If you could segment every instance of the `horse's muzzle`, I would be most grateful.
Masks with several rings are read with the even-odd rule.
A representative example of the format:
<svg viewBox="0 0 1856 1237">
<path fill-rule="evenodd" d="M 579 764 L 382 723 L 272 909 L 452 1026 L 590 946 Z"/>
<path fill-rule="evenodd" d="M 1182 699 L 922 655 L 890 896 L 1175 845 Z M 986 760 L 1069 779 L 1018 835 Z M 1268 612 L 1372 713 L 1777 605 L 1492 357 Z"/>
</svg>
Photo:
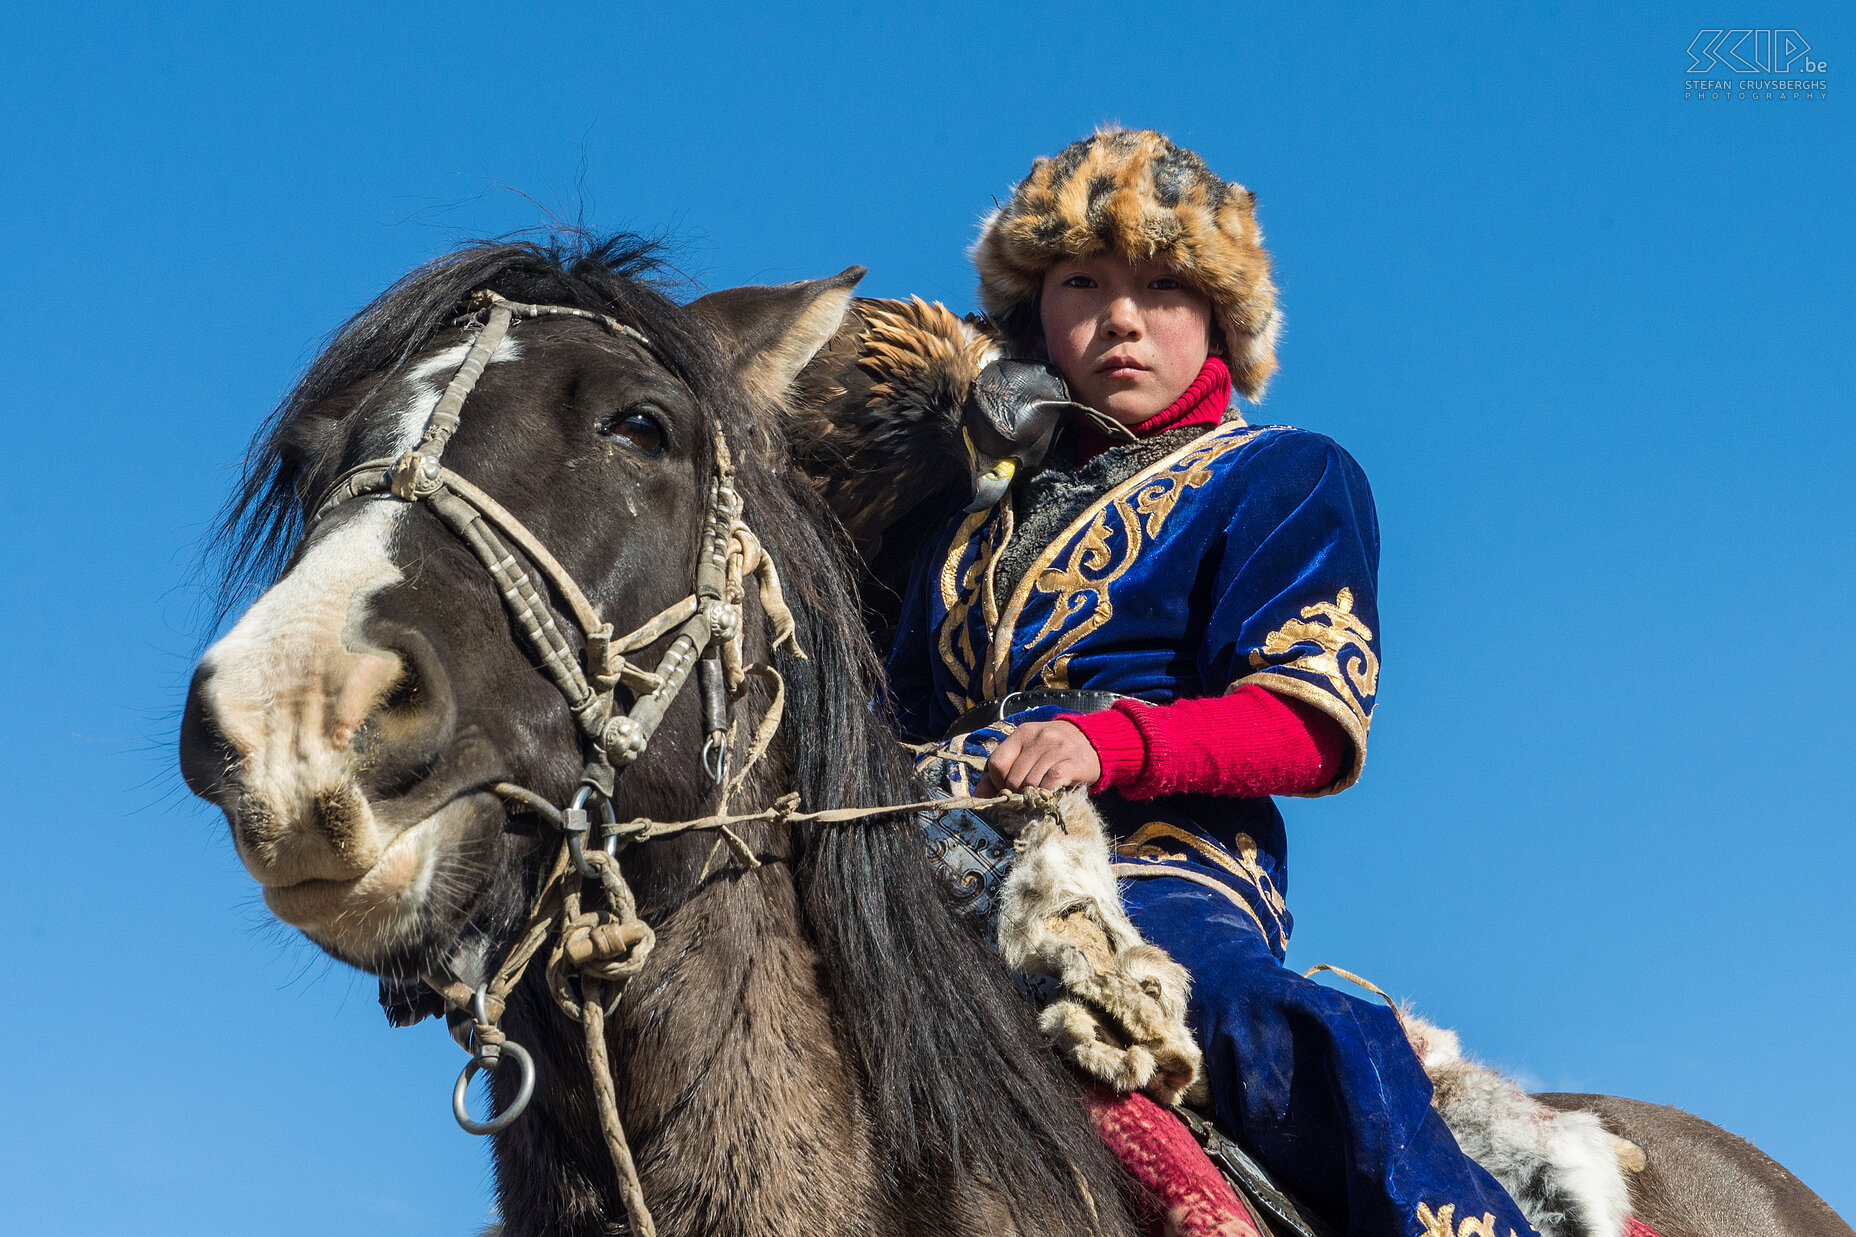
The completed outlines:
<svg viewBox="0 0 1856 1237">
<path fill-rule="evenodd" d="M 476 752 L 458 753 L 457 708 L 441 658 L 420 631 L 380 623 L 241 624 L 203 658 L 190 686 L 182 721 L 179 757 L 188 787 L 226 812 L 242 861 L 266 887 L 286 887 L 306 881 L 350 881 L 371 870 L 397 837 L 479 782 L 484 744 L 466 742 Z M 366 643 L 351 648 L 342 637 L 364 631 Z"/>
</svg>

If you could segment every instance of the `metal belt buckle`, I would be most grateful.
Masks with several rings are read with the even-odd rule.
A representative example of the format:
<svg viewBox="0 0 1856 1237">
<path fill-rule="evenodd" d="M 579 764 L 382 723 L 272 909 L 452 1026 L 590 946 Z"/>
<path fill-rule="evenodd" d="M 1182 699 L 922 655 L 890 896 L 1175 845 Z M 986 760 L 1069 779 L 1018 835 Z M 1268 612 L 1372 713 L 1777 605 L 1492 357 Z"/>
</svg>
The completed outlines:
<svg viewBox="0 0 1856 1237">
<path fill-rule="evenodd" d="M 1009 705 L 1012 700 L 1026 693 L 1019 691 L 1012 691 L 1001 697 L 995 702 L 996 714 L 990 724 L 1002 721 L 1009 715 L 1010 711 Z"/>
</svg>

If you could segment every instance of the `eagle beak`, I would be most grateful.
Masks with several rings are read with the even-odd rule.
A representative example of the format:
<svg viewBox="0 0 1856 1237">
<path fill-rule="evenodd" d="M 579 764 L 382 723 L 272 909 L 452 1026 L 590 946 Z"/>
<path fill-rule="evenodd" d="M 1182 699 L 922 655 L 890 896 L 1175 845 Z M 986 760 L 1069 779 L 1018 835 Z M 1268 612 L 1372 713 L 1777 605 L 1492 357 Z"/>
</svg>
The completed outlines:
<svg viewBox="0 0 1856 1237">
<path fill-rule="evenodd" d="M 1016 458 L 1008 457 L 993 461 L 981 471 L 977 466 L 988 458 L 978 455 L 973 462 L 976 469 L 973 479 L 974 500 L 964 509 L 969 513 L 982 511 L 997 503 L 1009 489 L 1018 466 Z"/>
</svg>

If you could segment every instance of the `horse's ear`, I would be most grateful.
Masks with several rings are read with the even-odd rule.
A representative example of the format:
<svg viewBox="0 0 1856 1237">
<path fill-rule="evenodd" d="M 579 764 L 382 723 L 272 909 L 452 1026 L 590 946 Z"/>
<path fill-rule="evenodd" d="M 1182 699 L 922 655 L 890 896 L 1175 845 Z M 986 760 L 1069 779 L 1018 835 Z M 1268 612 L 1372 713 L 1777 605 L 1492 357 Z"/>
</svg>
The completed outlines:
<svg viewBox="0 0 1856 1237">
<path fill-rule="evenodd" d="M 841 326 L 855 287 L 867 271 L 864 266 L 852 266 L 837 275 L 821 279 L 769 286 L 750 285 L 716 291 L 690 303 L 689 308 L 702 317 L 732 351 L 731 363 L 737 377 L 752 394 L 776 403 L 783 402 L 796 375 Z"/>
</svg>

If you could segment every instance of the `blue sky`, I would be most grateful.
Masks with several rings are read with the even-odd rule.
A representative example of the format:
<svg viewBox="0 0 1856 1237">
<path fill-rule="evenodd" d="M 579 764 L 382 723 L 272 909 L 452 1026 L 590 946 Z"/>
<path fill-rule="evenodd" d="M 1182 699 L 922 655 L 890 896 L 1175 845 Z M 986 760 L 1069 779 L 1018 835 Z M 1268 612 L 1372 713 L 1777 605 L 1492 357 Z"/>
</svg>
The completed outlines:
<svg viewBox="0 0 1856 1237">
<path fill-rule="evenodd" d="M 0 48 L 8 101 L 0 170 L 9 233 L 0 406 L 12 464 L 0 501 L 8 858 L 0 875 L 8 1118 L 0 1126 L 9 1232 L 467 1233 L 490 1215 L 486 1150 L 451 1124 L 446 1095 L 462 1057 L 436 1026 L 390 1031 L 365 979 L 334 966 L 268 919 L 215 814 L 183 792 L 172 745 L 188 667 L 208 635 L 193 563 L 244 442 L 331 329 L 401 273 L 462 240 L 564 218 L 672 234 L 683 266 L 709 286 L 790 280 L 867 264 L 866 292 L 972 303 L 965 249 L 979 214 L 1042 154 L 1109 120 L 1161 128 L 1257 192 L 1288 315 L 1282 372 L 1258 416 L 1332 434 L 1373 479 L 1382 529 L 1383 691 L 1365 781 L 1342 798 L 1290 803 L 1295 966 L 1327 960 L 1372 977 L 1534 1084 L 1673 1102 L 1742 1133 L 1856 1216 L 1851 885 L 1856 870 L 1853 745 L 1856 409 L 1856 129 L 1843 84 L 1856 33 L 1848 6 L 1750 0 L 1740 6 L 1436 6 L 1392 16 L 1329 6 L 896 6 L 534 7 L 14 6 Z M 1685 51 L 1700 28 L 1796 29 L 1838 89 L 1818 100 L 1684 100 Z"/>
</svg>

